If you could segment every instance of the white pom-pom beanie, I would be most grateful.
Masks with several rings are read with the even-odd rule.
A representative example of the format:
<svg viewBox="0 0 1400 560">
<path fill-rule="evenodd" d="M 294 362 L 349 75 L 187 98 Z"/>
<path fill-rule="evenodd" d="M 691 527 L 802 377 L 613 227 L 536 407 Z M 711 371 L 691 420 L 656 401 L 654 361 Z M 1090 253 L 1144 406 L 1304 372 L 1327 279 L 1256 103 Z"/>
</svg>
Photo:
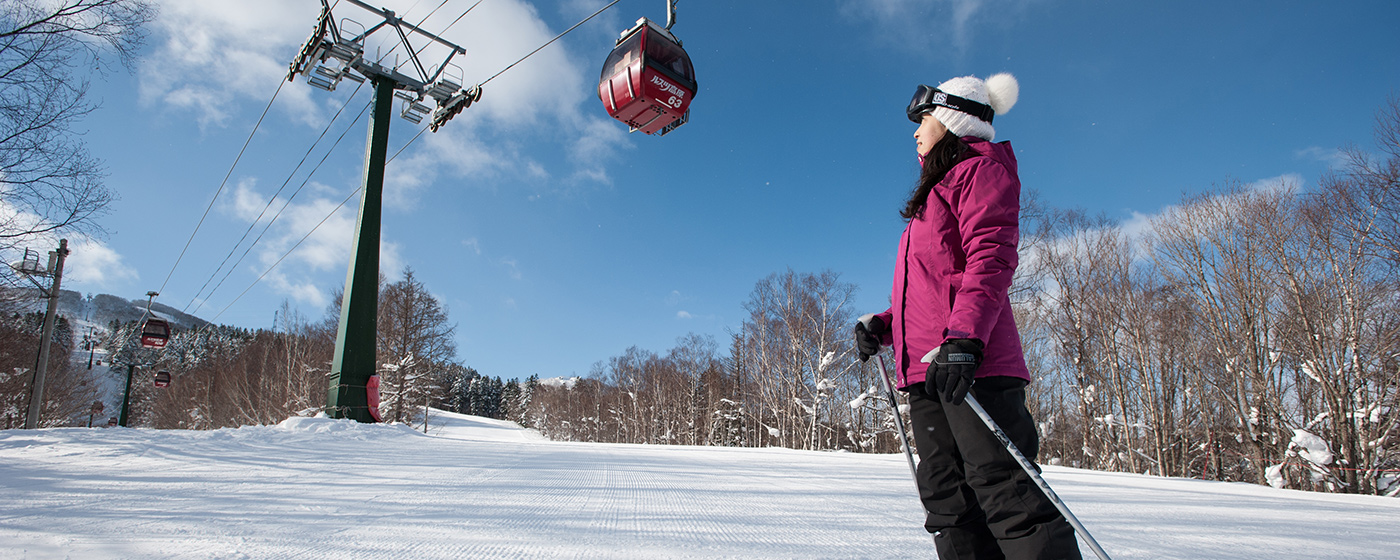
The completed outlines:
<svg viewBox="0 0 1400 560">
<path fill-rule="evenodd" d="M 953 95 L 988 105 L 992 108 L 996 115 L 1001 115 L 1010 110 L 1018 100 L 1019 90 L 1018 82 L 1010 73 L 1000 73 L 989 77 L 985 81 L 972 76 L 954 78 L 939 85 L 938 90 Z M 932 114 L 950 131 L 960 137 L 973 136 L 992 141 L 995 137 L 995 130 L 991 123 L 970 114 L 940 106 L 934 108 Z"/>
</svg>

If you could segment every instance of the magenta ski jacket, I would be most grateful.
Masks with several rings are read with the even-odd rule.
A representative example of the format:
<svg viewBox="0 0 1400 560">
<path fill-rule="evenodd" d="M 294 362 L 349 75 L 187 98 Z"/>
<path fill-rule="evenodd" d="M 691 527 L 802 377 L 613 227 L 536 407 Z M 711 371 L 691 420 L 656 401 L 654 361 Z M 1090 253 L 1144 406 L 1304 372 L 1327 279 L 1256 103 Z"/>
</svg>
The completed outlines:
<svg viewBox="0 0 1400 560">
<path fill-rule="evenodd" d="M 1018 260 L 1020 189 L 1016 160 L 1009 142 L 992 143 L 976 137 L 963 137 L 971 149 L 968 158 L 954 166 L 931 191 L 921 218 L 909 221 L 901 237 L 891 295 L 892 308 L 877 315 L 889 328 L 882 342 L 894 346 L 900 389 L 924 381 L 928 365 L 920 360 L 950 338 L 974 338 L 984 342 L 984 359 L 975 377 L 1012 376 L 1030 380 L 1008 293 Z"/>
</svg>

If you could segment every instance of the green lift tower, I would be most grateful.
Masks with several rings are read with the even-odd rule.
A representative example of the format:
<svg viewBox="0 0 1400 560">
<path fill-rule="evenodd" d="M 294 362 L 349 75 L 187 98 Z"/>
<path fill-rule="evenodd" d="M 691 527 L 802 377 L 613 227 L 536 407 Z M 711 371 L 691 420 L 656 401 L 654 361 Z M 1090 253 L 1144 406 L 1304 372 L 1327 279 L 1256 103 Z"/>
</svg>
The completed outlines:
<svg viewBox="0 0 1400 560">
<path fill-rule="evenodd" d="M 348 19 L 337 25 L 328 0 L 322 0 L 323 7 L 313 33 L 289 68 L 288 81 L 301 74 L 310 85 L 332 92 L 343 78 L 358 82 L 370 81 L 374 92 L 360 205 L 340 315 L 333 363 L 329 379 L 327 411 L 334 418 L 350 418 L 362 422 L 376 422 L 377 412 L 371 409 L 367 387 L 377 368 L 376 343 L 379 252 L 383 188 L 391 110 L 396 99 L 404 103 L 399 115 L 416 124 L 431 114 L 430 128 L 435 132 L 446 122 L 480 98 L 480 86 L 463 90 L 459 68 L 451 64 L 452 58 L 466 50 L 397 17 L 392 11 L 375 8 L 357 0 L 345 0 L 384 20 L 358 33 L 346 32 Z M 365 41 L 377 31 L 393 28 L 398 40 L 390 52 L 373 60 L 365 58 Z M 431 72 L 426 70 L 417 56 L 433 44 L 447 49 L 446 59 Z M 404 64 L 382 65 L 399 46 L 405 50 Z M 423 44 L 416 48 L 410 39 L 417 37 Z M 436 108 L 424 104 L 431 98 Z"/>
</svg>

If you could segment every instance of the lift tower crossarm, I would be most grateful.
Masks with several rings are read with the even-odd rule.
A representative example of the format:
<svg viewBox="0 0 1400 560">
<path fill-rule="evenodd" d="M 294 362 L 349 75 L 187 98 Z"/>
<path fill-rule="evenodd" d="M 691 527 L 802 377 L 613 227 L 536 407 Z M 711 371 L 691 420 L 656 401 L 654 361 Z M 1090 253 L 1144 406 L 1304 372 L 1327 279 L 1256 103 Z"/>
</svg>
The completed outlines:
<svg viewBox="0 0 1400 560">
<path fill-rule="evenodd" d="M 381 8 L 375 8 L 358 0 L 346 0 L 349 2 L 384 18 L 384 22 L 375 26 L 356 39 L 361 39 L 384 25 L 391 25 L 395 27 L 402 41 L 409 51 L 410 58 L 419 71 L 421 79 L 421 84 L 429 84 L 435 81 L 440 77 L 448 62 L 457 54 L 466 54 L 466 49 L 425 30 L 398 17 L 393 11 Z M 450 49 L 448 57 L 433 75 L 429 76 L 418 59 L 409 42 L 407 35 L 403 31 L 404 27 Z"/>
</svg>

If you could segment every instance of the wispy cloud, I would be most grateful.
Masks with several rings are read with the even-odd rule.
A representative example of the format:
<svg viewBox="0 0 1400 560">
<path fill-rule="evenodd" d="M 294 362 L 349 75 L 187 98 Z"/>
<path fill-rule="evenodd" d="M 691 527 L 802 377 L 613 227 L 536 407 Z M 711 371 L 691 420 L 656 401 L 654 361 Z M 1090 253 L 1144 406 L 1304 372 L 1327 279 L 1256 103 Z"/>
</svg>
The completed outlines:
<svg viewBox="0 0 1400 560">
<path fill-rule="evenodd" d="M 235 296 L 247 278 L 267 274 L 265 279 L 275 292 L 292 298 L 298 302 L 319 305 L 328 304 L 327 295 L 338 286 L 338 275 L 325 276 L 314 274 L 342 270 L 349 261 L 357 211 L 355 199 L 336 209 L 350 193 L 336 192 L 324 185 L 312 183 L 304 194 L 290 203 L 281 197 L 269 201 L 267 195 L 258 191 L 256 180 L 241 180 L 222 207 L 232 218 L 252 226 L 247 239 L 233 254 L 230 265 L 242 256 L 249 243 L 258 240 L 257 244 L 237 267 L 245 272 L 229 277 L 245 279 L 233 285 L 222 286 L 213 301 L 224 301 Z M 390 280 L 396 279 L 404 266 L 397 243 L 380 241 L 380 268 Z M 268 227 L 268 223 L 278 211 L 281 215 Z"/>
<path fill-rule="evenodd" d="M 1266 178 L 1254 181 L 1245 186 L 1246 190 L 1261 192 L 1273 192 L 1285 190 L 1300 190 L 1306 182 L 1300 174 L 1294 173 L 1289 173 L 1274 177 Z"/>
<path fill-rule="evenodd" d="M 1117 245 L 1132 253 L 1134 259 L 1148 258 L 1148 242 L 1156 226 L 1163 220 L 1181 211 L 1183 205 L 1167 205 L 1150 214 L 1131 210 L 1128 217 L 1120 221 L 1073 231 L 1064 236 L 1051 240 L 1049 245 L 1039 249 L 1077 255 L 1086 260 L 1095 259 L 1094 252 L 1107 245 Z M 1271 193 L 1285 191 L 1300 191 L 1304 183 L 1303 177 L 1295 172 L 1272 177 L 1265 178 L 1241 185 L 1240 191 L 1244 193 Z M 1240 193 L 1209 194 L 1210 199 L 1229 203 L 1242 197 Z M 1023 263 L 1037 263 L 1043 255 L 1033 254 L 1023 255 Z M 1114 241 L 1106 243 L 1110 238 Z"/>
<path fill-rule="evenodd" d="M 135 269 L 126 264 L 122 255 L 101 241 L 81 234 L 56 234 L 52 231 L 22 237 L 7 239 L 0 249 L 0 263 L 17 263 L 23 259 L 25 248 L 40 252 L 40 265 L 46 266 L 48 262 L 48 252 L 56 249 L 60 243 L 60 237 L 68 237 L 70 254 L 66 259 L 64 269 L 63 288 L 81 291 L 86 290 L 118 290 L 139 279 L 139 274 Z M 22 211 L 0 197 L 0 222 L 15 230 L 37 229 L 45 220 L 34 214 Z"/>
<path fill-rule="evenodd" d="M 498 262 L 505 267 L 510 278 L 517 280 L 521 280 L 523 276 L 519 268 L 517 260 L 512 258 L 501 258 Z"/>
<path fill-rule="evenodd" d="M 1335 148 L 1326 148 L 1315 146 L 1294 151 L 1294 157 L 1298 159 L 1310 161 L 1318 161 L 1326 164 L 1331 168 L 1339 168 L 1344 166 L 1346 162 L 1346 156 L 1344 152 Z"/>
<path fill-rule="evenodd" d="M 994 23 L 1003 25 L 1014 18 L 1027 6 L 1040 0 L 843 0 L 842 12 L 852 19 L 868 21 L 881 29 L 881 33 L 871 35 L 896 46 L 912 50 L 924 49 L 932 53 L 951 46 L 962 54 L 974 46 L 980 27 Z"/>
<path fill-rule="evenodd" d="M 630 145 L 623 131 L 592 108 L 591 62 L 580 61 L 559 41 L 486 84 L 482 99 L 438 132 L 418 142 L 404 157 L 412 160 L 413 175 L 389 171 L 386 205 L 410 208 L 418 202 L 420 192 L 441 178 L 471 177 L 475 183 L 504 175 L 540 179 L 549 166 L 568 166 L 552 173 L 576 183 L 609 183 L 606 166 L 614 161 L 616 150 Z M 283 0 L 160 0 L 160 18 L 153 24 L 155 49 L 139 69 L 141 100 L 147 107 L 161 107 L 174 116 L 195 119 L 202 128 L 241 126 L 262 108 L 286 75 L 288 65 L 307 39 L 319 11 L 316 2 L 287 2 Z M 545 24 L 533 5 L 522 0 L 494 0 L 482 3 L 463 19 L 460 5 L 436 12 L 424 22 L 429 8 L 413 0 L 384 0 L 374 4 L 393 10 L 404 19 L 432 31 L 446 30 L 442 37 L 467 49 L 467 55 L 454 56 L 447 72 L 468 85 L 484 81 L 559 33 Z M 301 78 L 283 85 L 273 112 L 313 128 L 323 127 L 346 96 L 340 89 L 330 94 L 307 86 Z M 541 163 L 521 154 L 527 142 L 553 142 L 570 155 L 565 162 Z M 381 30 L 366 43 L 366 53 L 390 53 L 398 41 L 396 34 Z M 377 16 L 343 1 L 336 6 L 334 16 L 371 24 Z M 446 48 L 430 44 L 420 56 L 429 69 L 446 58 Z M 561 8 L 568 14 L 584 11 L 597 2 L 575 0 Z M 408 64 L 402 47 L 385 60 Z"/>
<path fill-rule="evenodd" d="M 140 99 L 146 106 L 163 105 L 180 113 L 194 115 L 201 127 L 228 126 L 236 109 L 253 100 L 267 101 L 285 76 L 288 63 L 310 31 L 318 12 L 317 3 L 274 0 L 242 0 L 238 2 L 223 2 L 216 0 L 158 0 L 161 15 L 152 25 L 156 47 L 140 67 Z M 311 122 L 325 122 L 306 87 L 283 87 L 279 96 L 288 115 Z"/>
<path fill-rule="evenodd" d="M 122 255 L 99 241 L 90 239 L 81 239 L 71 245 L 71 253 L 65 265 L 65 281 L 72 280 L 71 288 L 82 288 L 96 290 L 106 290 L 117 289 L 140 279 L 137 271 L 126 264 Z"/>
</svg>

